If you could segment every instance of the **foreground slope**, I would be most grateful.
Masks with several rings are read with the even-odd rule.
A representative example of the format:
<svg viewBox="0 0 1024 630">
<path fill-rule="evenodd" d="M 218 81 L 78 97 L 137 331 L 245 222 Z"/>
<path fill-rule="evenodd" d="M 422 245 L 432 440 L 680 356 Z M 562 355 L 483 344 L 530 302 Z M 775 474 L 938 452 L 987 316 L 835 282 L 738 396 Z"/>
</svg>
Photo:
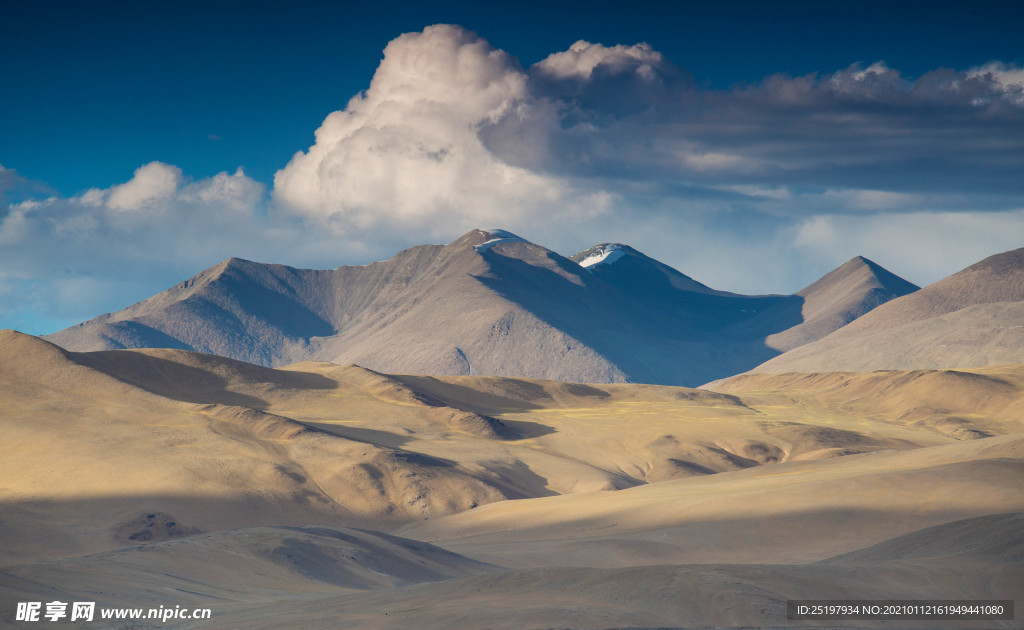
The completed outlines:
<svg viewBox="0 0 1024 630">
<path fill-rule="evenodd" d="M 69 600 L 79 596 L 84 580 L 92 584 L 89 596 L 108 606 L 166 607 L 171 586 L 177 606 L 213 608 L 212 618 L 195 623 L 168 621 L 159 627 L 266 628 L 292 627 L 337 628 L 711 627 L 821 627 L 823 623 L 786 620 L 786 601 L 795 597 L 822 599 L 933 599 L 953 596 L 971 599 L 1013 598 L 1024 575 L 1019 534 L 1024 512 L 968 518 L 890 538 L 875 545 L 813 563 L 740 564 L 667 564 L 614 567 L 576 566 L 518 569 L 482 564 L 413 540 L 356 531 L 321 528 L 270 528 L 244 529 L 50 563 L 17 567 L 0 574 L 0 588 L 26 601 L 43 596 Z M 1019 628 L 1014 621 L 946 621 L 940 627 L 973 628 Z M 903 621 L 898 627 L 935 628 L 936 621 Z M 880 622 L 844 621 L 841 627 L 878 627 Z"/>
<path fill-rule="evenodd" d="M 817 561 L 913 530 L 974 516 L 1020 510 L 1024 503 L 1018 488 L 1024 477 L 1024 437 L 1017 435 L 905 451 L 862 454 L 822 460 L 785 463 L 696 478 L 670 480 L 611 493 L 588 493 L 497 503 L 442 518 L 406 525 L 397 533 L 434 543 L 471 557 L 506 566 L 624 566 L 669 563 L 792 563 Z"/>
<path fill-rule="evenodd" d="M 309 362 L 274 370 L 211 355 L 169 349 L 72 353 L 30 335 L 0 331 L 0 422 L 6 439 L 0 449 L 0 474 L 5 481 L 2 535 L 19 543 L 4 551 L 24 559 L 98 551 L 118 541 L 155 540 L 243 526 L 322 524 L 390 528 L 506 500 L 623 489 L 676 479 L 699 478 L 786 462 L 814 461 L 852 454 L 942 446 L 977 437 L 1011 435 L 1021 430 L 1019 403 L 1024 380 L 1020 367 L 996 379 L 982 375 L 936 374 L 938 381 L 979 380 L 987 403 L 966 409 L 975 399 L 941 381 L 928 388 L 902 372 L 870 387 L 892 390 L 890 398 L 868 397 L 866 404 L 827 384 L 738 387 L 727 393 L 647 385 L 590 385 L 497 377 L 449 376 L 390 376 L 353 366 Z"/>
<path fill-rule="evenodd" d="M 488 374 L 586 382 L 637 382 L 693 386 L 747 370 L 789 348 L 818 339 L 887 300 L 917 289 L 868 261 L 854 260 L 794 296 L 745 296 L 716 291 L 625 245 L 604 244 L 568 258 L 507 232 L 474 230 L 446 246 L 426 245 L 405 250 L 386 261 L 320 272 L 230 259 L 150 299 L 48 336 L 48 340 L 74 351 L 156 347 L 196 350 L 269 366 L 308 360 L 353 363 L 379 371 L 440 374 Z"/>
<path fill-rule="evenodd" d="M 990 257 L 919 291 L 888 302 L 846 326 L 817 341 L 791 350 L 757 367 L 756 372 L 776 372 L 871 371 L 885 369 L 950 368 L 1018 363 L 1024 360 L 1024 248 Z"/>
<path fill-rule="evenodd" d="M 213 608 L 212 618 L 198 622 L 168 621 L 159 627 L 268 628 L 290 627 L 327 628 L 576 627 L 821 627 L 822 623 L 786 620 L 786 601 L 795 597 L 821 599 L 936 599 L 940 598 L 1013 599 L 1024 574 L 1019 535 L 1024 512 L 967 518 L 904 534 L 852 552 L 809 563 L 711 564 L 662 564 L 614 567 L 572 566 L 517 569 L 479 563 L 421 542 L 364 531 L 322 528 L 251 528 L 108 552 L 74 559 L 16 567 L 0 573 L 0 588 L 19 599 L 81 597 L 81 584 L 90 583 L 89 596 L 103 606 L 156 607 L 169 604 L 168 589 L 172 587 L 176 606 Z M 941 627 L 972 628 L 1015 628 L 1014 621 L 946 621 Z M 899 627 L 935 628 L 936 621 L 903 621 Z M 842 627 L 878 627 L 879 622 L 844 621 Z"/>
<path fill-rule="evenodd" d="M 225 614 L 214 627 L 272 628 L 277 616 L 301 620 L 310 627 L 327 627 L 344 619 L 348 628 L 457 627 L 515 628 L 534 627 L 608 628 L 613 627 L 677 628 L 710 627 L 880 627 L 879 621 L 787 621 L 786 602 L 791 599 L 938 599 L 954 597 L 969 599 L 1014 599 L 1024 575 L 1018 535 L 1024 514 L 1013 513 L 966 519 L 910 533 L 849 554 L 813 563 L 737 564 L 715 563 L 606 567 L 570 566 L 499 571 L 480 576 L 414 586 L 406 589 L 340 595 L 319 599 L 317 609 L 295 603 Z M 1019 628 L 1016 621 L 899 621 L 898 628 Z M 927 549 L 917 542 L 929 540 Z"/>
<path fill-rule="evenodd" d="M 306 400 L 309 407 L 339 405 L 339 382 L 315 373 L 277 371 L 208 355 L 168 350 L 75 354 L 33 337 L 0 330 L 0 427 L 5 437 L 0 450 L 0 475 L 4 479 L 2 532 L 4 561 L 85 553 L 124 543 L 154 541 L 245 525 L 326 523 L 362 526 L 420 518 L 505 498 L 501 490 L 459 467 L 401 449 L 401 439 L 368 441 L 359 433 L 330 432 L 273 411 L 271 401 Z M 380 382 L 378 375 L 356 369 L 353 378 Z M 409 413 L 409 424 L 431 423 Z M 398 409 L 396 423 L 405 420 Z"/>
<path fill-rule="evenodd" d="M 99 606 L 187 606 L 213 609 L 214 619 L 160 627 L 561 627 L 816 626 L 785 621 L 784 603 L 791 598 L 1013 598 L 1024 575 L 1017 536 L 1024 504 L 1024 365 L 968 370 L 922 370 L 871 374 L 745 375 L 709 391 L 638 384 L 584 384 L 504 377 L 388 375 L 358 367 L 308 361 L 276 370 L 211 355 L 173 349 L 72 352 L 23 334 L 0 330 L 0 539 L 0 589 L 6 601 L 96 601 Z M 1014 627 L 1012 622 L 979 622 L 956 627 Z M 13 608 L 3 608 L 0 619 L 13 623 Z"/>
</svg>

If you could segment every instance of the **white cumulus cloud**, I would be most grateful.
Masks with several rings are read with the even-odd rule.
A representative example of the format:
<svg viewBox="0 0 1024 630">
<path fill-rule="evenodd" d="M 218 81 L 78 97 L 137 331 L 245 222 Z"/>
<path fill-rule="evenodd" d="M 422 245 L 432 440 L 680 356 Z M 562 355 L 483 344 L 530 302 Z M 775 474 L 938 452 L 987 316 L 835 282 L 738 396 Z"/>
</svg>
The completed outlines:
<svg viewBox="0 0 1024 630">
<path fill-rule="evenodd" d="M 107 207 L 117 210 L 134 211 L 144 207 L 153 205 L 174 195 L 181 183 L 183 178 L 181 168 L 155 161 L 138 168 L 130 181 L 110 189 L 106 202 Z"/>
<path fill-rule="evenodd" d="M 248 177 L 240 167 L 233 175 L 223 171 L 211 178 L 199 181 L 184 188 L 180 194 L 181 200 L 196 204 L 227 208 L 239 212 L 246 212 L 257 206 L 264 195 L 264 185 Z"/>
<path fill-rule="evenodd" d="M 967 74 L 972 77 L 988 78 L 996 82 L 1007 96 L 1018 103 L 1024 105 L 1024 67 L 1008 64 L 998 61 L 992 61 L 979 67 L 969 70 Z"/>
<path fill-rule="evenodd" d="M 388 227 L 423 234 L 451 234 L 452 227 L 502 223 L 514 227 L 544 208 L 549 211 L 579 203 L 562 179 L 526 170 L 503 161 L 486 148 L 479 135 L 480 126 L 514 113 L 527 99 L 527 77 L 513 57 L 492 47 L 476 34 L 455 26 L 440 25 L 396 38 L 385 48 L 384 57 L 367 91 L 351 100 L 346 109 L 330 114 L 316 133 L 316 144 L 297 155 L 274 178 L 274 199 L 281 205 L 344 233 Z"/>
<path fill-rule="evenodd" d="M 610 47 L 581 40 L 571 45 L 568 50 L 551 54 L 533 67 L 537 73 L 556 79 L 578 78 L 589 79 L 598 68 L 610 73 L 620 73 L 626 71 L 634 71 L 643 77 L 653 80 L 657 68 L 663 65 L 666 61 L 663 55 L 645 43 L 628 46 L 619 44 Z"/>
</svg>

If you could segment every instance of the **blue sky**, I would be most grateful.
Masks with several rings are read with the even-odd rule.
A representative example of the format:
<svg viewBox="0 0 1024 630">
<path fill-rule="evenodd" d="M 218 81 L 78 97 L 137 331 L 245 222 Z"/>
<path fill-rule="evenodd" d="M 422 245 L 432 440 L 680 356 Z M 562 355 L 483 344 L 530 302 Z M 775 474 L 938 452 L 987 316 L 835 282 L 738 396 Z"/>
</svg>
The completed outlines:
<svg viewBox="0 0 1024 630">
<path fill-rule="evenodd" d="M 917 283 L 930 283 L 988 254 L 1024 245 L 1024 52 L 1020 3 L 695 3 L 390 3 L 77 3 L 40 1 L 6 6 L 0 24 L 0 196 L 0 325 L 40 334 L 128 305 L 232 255 L 299 266 L 330 267 L 382 258 L 409 244 L 447 241 L 474 227 L 509 227 L 566 255 L 603 240 L 624 241 L 719 289 L 793 292 L 854 255 L 862 254 Z"/>
</svg>

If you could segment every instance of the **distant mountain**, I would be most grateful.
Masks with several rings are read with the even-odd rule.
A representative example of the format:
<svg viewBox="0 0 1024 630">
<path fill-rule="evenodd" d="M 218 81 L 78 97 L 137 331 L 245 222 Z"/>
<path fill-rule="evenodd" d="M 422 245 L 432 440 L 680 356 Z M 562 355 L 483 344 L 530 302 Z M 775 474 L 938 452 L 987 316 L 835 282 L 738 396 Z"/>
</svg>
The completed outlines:
<svg viewBox="0 0 1024 630">
<path fill-rule="evenodd" d="M 917 288 L 864 259 L 855 259 L 794 296 L 744 296 L 715 290 L 623 244 L 603 244 L 567 258 L 503 230 L 473 230 L 448 245 L 425 245 L 403 250 L 387 261 L 328 270 L 304 270 L 231 258 L 164 292 L 118 312 L 101 316 L 45 338 L 73 351 L 158 347 L 195 350 L 273 367 L 307 359 L 356 364 L 379 371 L 434 374 L 489 374 L 584 382 L 639 382 L 693 386 L 748 370 L 788 348 L 820 338 L 887 300 Z"/>
<path fill-rule="evenodd" d="M 812 342 L 844 326 L 877 307 L 895 298 L 915 292 L 919 287 L 890 272 L 868 259 L 858 256 L 844 264 L 796 294 L 804 300 L 800 305 L 800 323 L 768 336 L 765 343 L 772 348 L 784 351 Z M 793 319 L 792 307 L 781 306 L 759 314 L 750 324 L 754 327 L 762 330 L 781 329 Z"/>
<path fill-rule="evenodd" d="M 990 257 L 921 290 L 888 302 L 853 322 L 818 340 L 791 350 L 757 367 L 754 372 L 793 372 L 860 371 L 891 369 L 970 367 L 1024 362 L 1024 248 Z"/>
</svg>

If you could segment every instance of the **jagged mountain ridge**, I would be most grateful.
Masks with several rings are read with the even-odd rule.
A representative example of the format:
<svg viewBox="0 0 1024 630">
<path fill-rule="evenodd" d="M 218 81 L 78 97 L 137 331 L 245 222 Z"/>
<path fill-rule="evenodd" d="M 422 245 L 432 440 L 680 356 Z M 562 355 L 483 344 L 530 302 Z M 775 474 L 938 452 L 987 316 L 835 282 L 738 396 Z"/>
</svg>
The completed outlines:
<svg viewBox="0 0 1024 630">
<path fill-rule="evenodd" d="M 45 338 L 72 351 L 151 347 L 187 348 L 273 367 L 307 359 L 356 364 L 380 371 L 437 374 L 489 374 L 584 382 L 641 382 L 693 386 L 750 369 L 781 352 L 766 340 L 803 326 L 793 337 L 798 342 L 818 338 L 849 321 L 835 312 L 852 317 L 915 287 L 866 260 L 855 260 L 797 295 L 742 296 L 712 289 L 627 246 L 617 245 L 608 252 L 584 251 L 570 259 L 503 230 L 473 230 L 448 245 L 424 245 L 401 251 L 389 260 L 331 270 L 307 270 L 231 258 L 164 292 L 118 312 L 101 316 Z"/>
</svg>

